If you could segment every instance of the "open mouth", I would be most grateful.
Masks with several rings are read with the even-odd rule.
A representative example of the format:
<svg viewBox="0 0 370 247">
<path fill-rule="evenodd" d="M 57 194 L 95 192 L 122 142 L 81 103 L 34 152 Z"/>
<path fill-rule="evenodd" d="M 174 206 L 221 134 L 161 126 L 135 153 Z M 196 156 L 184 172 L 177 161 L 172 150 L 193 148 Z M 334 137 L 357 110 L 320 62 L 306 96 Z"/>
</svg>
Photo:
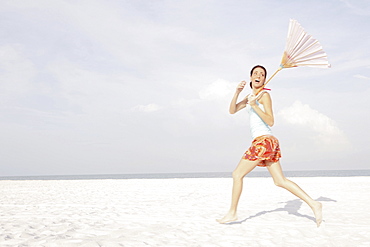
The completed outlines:
<svg viewBox="0 0 370 247">
<path fill-rule="evenodd" d="M 255 79 L 255 82 L 259 83 L 261 81 L 259 79 Z"/>
</svg>

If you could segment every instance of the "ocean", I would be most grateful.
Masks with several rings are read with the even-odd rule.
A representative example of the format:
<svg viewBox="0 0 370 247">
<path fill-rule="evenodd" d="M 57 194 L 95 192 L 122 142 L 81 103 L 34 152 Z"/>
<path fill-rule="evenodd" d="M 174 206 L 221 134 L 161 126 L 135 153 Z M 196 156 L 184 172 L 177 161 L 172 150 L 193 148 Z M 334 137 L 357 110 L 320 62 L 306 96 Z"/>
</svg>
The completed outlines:
<svg viewBox="0 0 370 247">
<path fill-rule="evenodd" d="M 4 176 L 0 177 L 0 180 L 80 180 L 103 179 L 169 179 L 192 178 L 231 178 L 231 172 L 204 172 L 200 173 L 170 173 L 126 174 L 103 174 L 81 175 L 56 175 L 34 176 Z M 370 176 L 370 170 L 313 170 L 311 171 L 284 171 L 285 177 L 341 177 L 364 176 Z M 253 171 L 246 176 L 248 177 L 270 177 L 269 171 Z"/>
</svg>

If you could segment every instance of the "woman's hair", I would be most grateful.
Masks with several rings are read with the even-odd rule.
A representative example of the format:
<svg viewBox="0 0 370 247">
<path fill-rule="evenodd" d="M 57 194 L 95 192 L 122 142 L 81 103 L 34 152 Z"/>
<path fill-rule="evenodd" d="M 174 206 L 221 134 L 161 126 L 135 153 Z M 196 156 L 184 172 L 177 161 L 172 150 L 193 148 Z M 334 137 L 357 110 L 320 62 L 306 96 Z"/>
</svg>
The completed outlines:
<svg viewBox="0 0 370 247">
<path fill-rule="evenodd" d="M 264 66 L 260 65 L 257 65 L 253 67 L 250 72 L 250 76 L 252 76 L 254 69 L 259 68 L 263 69 L 265 73 L 265 79 L 267 75 L 267 71 Z M 252 89 L 252 82 L 250 82 L 250 86 Z"/>
</svg>

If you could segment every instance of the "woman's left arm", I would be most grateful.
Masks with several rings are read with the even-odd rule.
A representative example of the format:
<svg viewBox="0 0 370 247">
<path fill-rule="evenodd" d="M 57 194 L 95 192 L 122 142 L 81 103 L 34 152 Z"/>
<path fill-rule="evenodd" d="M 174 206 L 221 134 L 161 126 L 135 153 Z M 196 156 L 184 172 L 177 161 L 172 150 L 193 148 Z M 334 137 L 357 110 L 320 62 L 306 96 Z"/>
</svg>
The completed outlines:
<svg viewBox="0 0 370 247">
<path fill-rule="evenodd" d="M 254 110 L 261 118 L 265 123 L 271 127 L 274 125 L 274 119 L 272 107 L 272 101 L 269 93 L 265 92 L 266 93 L 263 93 L 259 100 L 259 104 L 260 102 L 264 107 L 264 111 L 256 104 L 255 97 L 249 100 L 249 103 L 250 105 Z"/>
</svg>

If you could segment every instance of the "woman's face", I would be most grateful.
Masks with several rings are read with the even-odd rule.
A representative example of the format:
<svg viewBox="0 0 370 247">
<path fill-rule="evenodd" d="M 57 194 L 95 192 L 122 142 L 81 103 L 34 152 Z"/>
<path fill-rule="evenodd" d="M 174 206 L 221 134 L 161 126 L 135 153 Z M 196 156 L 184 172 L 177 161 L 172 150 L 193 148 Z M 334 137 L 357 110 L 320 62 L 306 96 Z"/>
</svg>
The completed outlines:
<svg viewBox="0 0 370 247">
<path fill-rule="evenodd" d="M 250 79 L 252 83 L 253 88 L 259 88 L 263 86 L 265 82 L 265 73 L 263 69 L 259 67 L 258 67 L 254 69 L 250 78 Z"/>
</svg>

